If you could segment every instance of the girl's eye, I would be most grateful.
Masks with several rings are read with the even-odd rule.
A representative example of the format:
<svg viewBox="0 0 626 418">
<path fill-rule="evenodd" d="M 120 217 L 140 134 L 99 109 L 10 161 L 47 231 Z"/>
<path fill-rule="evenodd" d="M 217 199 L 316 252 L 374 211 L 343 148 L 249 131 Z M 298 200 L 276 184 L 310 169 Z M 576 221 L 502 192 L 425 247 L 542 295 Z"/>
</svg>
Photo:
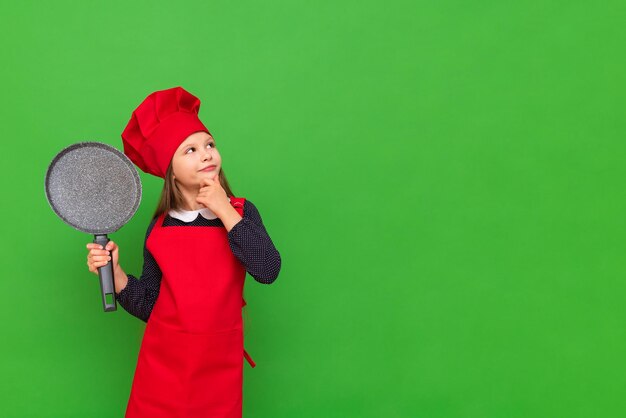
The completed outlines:
<svg viewBox="0 0 626 418">
<path fill-rule="evenodd" d="M 188 148 L 185 152 L 185 154 L 189 154 L 189 151 L 193 150 L 194 151 L 195 151 L 195 147 L 192 147 Z M 215 148 L 215 144 L 213 143 L 207 143 L 207 147 Z"/>
</svg>

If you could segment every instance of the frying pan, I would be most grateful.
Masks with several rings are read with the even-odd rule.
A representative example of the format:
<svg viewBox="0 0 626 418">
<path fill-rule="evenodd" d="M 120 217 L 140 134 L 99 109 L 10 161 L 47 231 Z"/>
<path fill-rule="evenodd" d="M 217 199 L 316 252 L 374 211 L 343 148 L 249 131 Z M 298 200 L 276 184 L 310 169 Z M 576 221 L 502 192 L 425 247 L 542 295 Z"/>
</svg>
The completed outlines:
<svg viewBox="0 0 626 418">
<path fill-rule="evenodd" d="M 139 176 L 132 162 L 122 153 L 112 146 L 98 142 L 81 142 L 69 146 L 58 153 L 49 165 L 45 179 L 45 193 L 52 210 L 67 224 L 80 231 L 94 235 L 94 242 L 105 247 L 109 240 L 107 235 L 116 231 L 129 221 L 135 213 L 140 203 L 142 190 Z M 103 307 L 105 312 L 115 311 L 117 307 L 116 303 L 112 263 L 108 262 L 105 266 L 98 268 Z"/>
</svg>

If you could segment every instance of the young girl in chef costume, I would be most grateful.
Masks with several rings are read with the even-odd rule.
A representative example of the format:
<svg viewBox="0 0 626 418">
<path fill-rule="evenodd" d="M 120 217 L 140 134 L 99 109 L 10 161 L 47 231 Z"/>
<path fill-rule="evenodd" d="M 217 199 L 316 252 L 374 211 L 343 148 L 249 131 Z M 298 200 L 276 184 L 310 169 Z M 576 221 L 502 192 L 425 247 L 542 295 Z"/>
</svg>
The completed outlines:
<svg viewBox="0 0 626 418">
<path fill-rule="evenodd" d="M 125 310 L 147 322 L 142 342 L 126 412 L 126 418 L 197 417 L 242 417 L 242 385 L 244 356 L 253 368 L 255 364 L 244 349 L 242 316 L 244 279 L 247 271 L 258 282 L 269 284 L 277 278 L 280 268 L 280 257 L 264 227 L 257 209 L 250 201 L 233 195 L 222 169 L 222 162 L 213 137 L 198 117 L 200 100 L 182 87 L 153 92 L 137 107 L 122 134 L 124 152 L 142 171 L 165 179 L 159 205 L 147 231 L 144 250 L 144 268 L 140 279 L 125 273 L 119 263 L 119 247 L 111 240 L 105 248 L 93 243 L 87 244 L 89 270 L 94 273 L 108 262 L 113 261 L 116 297 Z"/>
</svg>

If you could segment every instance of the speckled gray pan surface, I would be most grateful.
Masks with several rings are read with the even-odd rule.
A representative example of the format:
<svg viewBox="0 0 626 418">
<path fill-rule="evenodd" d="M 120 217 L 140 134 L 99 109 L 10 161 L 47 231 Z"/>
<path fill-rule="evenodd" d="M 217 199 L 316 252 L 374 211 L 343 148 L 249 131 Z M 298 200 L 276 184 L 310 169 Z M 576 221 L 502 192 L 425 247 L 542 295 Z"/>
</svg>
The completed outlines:
<svg viewBox="0 0 626 418">
<path fill-rule="evenodd" d="M 132 162 L 122 153 L 110 145 L 98 142 L 80 142 L 65 148 L 55 156 L 47 170 L 45 181 L 45 192 L 51 208 L 64 222 L 81 231 L 93 234 L 109 234 L 121 228 L 135 213 L 140 203 L 142 190 L 139 176 Z"/>
</svg>

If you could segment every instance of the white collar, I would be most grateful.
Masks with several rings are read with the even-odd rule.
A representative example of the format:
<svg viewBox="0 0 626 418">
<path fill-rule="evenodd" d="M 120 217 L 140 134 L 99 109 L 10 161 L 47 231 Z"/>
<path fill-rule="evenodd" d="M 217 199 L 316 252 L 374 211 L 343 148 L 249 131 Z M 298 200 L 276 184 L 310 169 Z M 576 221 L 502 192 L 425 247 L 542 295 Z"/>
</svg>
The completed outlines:
<svg viewBox="0 0 626 418">
<path fill-rule="evenodd" d="M 168 212 L 169 216 L 173 217 L 180 220 L 184 222 L 191 222 L 195 220 L 199 214 L 206 219 L 210 220 L 218 218 L 210 209 L 206 208 L 196 210 L 186 210 L 180 209 L 176 210 L 172 209 Z"/>
<path fill-rule="evenodd" d="M 197 218 L 198 214 L 202 215 L 206 219 L 214 219 L 218 217 L 208 208 L 202 208 L 204 209 L 192 210 L 191 211 L 185 210 L 173 210 L 173 209 L 168 212 L 169 216 L 176 218 L 184 222 L 191 222 Z"/>
</svg>

